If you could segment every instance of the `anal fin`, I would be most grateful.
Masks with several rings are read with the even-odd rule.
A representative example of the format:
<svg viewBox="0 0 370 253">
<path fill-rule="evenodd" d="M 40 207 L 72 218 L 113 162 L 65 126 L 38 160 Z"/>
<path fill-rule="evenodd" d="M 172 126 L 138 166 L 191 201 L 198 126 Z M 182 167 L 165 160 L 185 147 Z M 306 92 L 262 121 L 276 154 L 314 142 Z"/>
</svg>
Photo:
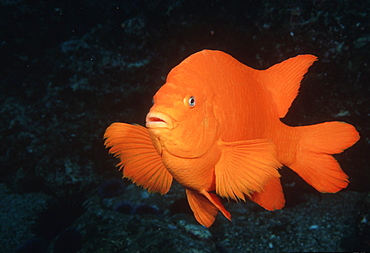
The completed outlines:
<svg viewBox="0 0 370 253">
<path fill-rule="evenodd" d="M 283 208 L 285 204 L 285 200 L 282 187 L 279 178 L 274 177 L 268 180 L 268 181 L 261 192 L 256 192 L 251 195 L 250 199 L 261 206 L 267 210 L 272 211 L 276 210 L 281 209 Z"/>
</svg>

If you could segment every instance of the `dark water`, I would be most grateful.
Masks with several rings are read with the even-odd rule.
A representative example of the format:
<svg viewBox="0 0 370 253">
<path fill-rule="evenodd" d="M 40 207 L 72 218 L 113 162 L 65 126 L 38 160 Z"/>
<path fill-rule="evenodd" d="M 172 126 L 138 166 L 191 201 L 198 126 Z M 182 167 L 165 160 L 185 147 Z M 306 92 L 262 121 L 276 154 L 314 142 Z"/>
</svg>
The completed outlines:
<svg viewBox="0 0 370 253">
<path fill-rule="evenodd" d="M 184 1 L 50 1 L 0 0 L 0 141 L 0 195 L 0 236 L 1 252 L 189 252 L 370 251 L 370 198 L 369 140 L 370 54 L 370 2 L 366 1 Z M 220 216 L 209 230 L 200 227 L 189 211 L 182 186 L 175 184 L 167 195 L 149 194 L 121 178 L 121 173 L 115 168 L 116 160 L 104 149 L 102 137 L 107 126 L 116 121 L 143 124 L 154 93 L 164 82 L 169 71 L 186 57 L 202 49 L 218 49 L 226 52 L 252 68 L 263 69 L 297 54 L 309 53 L 318 56 L 319 60 L 310 69 L 302 83 L 300 93 L 283 122 L 292 125 L 303 125 L 335 120 L 344 121 L 354 124 L 362 138 L 356 145 L 336 157 L 351 180 L 348 188 L 337 194 L 322 194 L 315 191 L 287 168 L 282 170 L 282 180 L 288 206 L 275 212 L 265 211 L 253 203 L 224 203 L 234 219 L 232 223 Z"/>
</svg>

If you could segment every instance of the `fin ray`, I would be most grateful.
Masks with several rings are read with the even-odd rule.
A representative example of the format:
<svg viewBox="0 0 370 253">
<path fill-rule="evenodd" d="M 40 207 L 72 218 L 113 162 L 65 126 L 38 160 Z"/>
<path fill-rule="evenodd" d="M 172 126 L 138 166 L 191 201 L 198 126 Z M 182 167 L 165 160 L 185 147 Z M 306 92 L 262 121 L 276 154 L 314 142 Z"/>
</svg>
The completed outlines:
<svg viewBox="0 0 370 253">
<path fill-rule="evenodd" d="M 262 191 L 264 186 L 269 178 L 274 177 L 279 178 L 280 176 L 277 170 L 281 165 L 277 158 L 276 149 L 273 143 L 266 139 L 259 139 L 257 140 L 253 140 L 233 142 L 232 143 L 220 142 L 222 149 L 222 154 L 220 160 L 215 166 L 216 186 L 216 193 L 221 196 L 238 200 L 240 199 L 245 200 L 245 195 L 249 196 L 254 192 L 258 192 Z"/>
<path fill-rule="evenodd" d="M 119 157 L 121 161 L 117 164 L 123 171 L 123 177 L 128 178 L 138 185 L 142 186 L 150 192 L 158 192 L 161 194 L 166 194 L 169 190 L 173 180 L 172 176 L 164 166 L 160 157 L 153 145 L 146 128 L 139 125 L 134 125 L 122 123 L 112 123 L 107 129 L 104 135 L 106 148 L 110 148 L 109 153 L 113 154 L 115 157 Z"/>
</svg>

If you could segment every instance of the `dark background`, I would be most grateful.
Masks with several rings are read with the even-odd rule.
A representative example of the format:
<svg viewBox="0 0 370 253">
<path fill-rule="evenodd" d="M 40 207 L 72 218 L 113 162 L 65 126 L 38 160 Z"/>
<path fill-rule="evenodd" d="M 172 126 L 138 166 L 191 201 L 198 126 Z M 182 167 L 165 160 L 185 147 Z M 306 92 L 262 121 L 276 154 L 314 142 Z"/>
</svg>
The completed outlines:
<svg viewBox="0 0 370 253">
<path fill-rule="evenodd" d="M 0 0 L 0 133 L 0 180 L 2 187 L 2 203 L 3 231 L 19 226 L 10 239 L 5 232 L 0 241 L 19 251 L 33 249 L 63 252 L 63 240 L 76 242 L 76 248 L 71 247 L 68 252 L 135 252 L 165 251 L 160 245 L 167 244 L 169 252 L 184 252 L 184 248 L 215 252 L 243 252 L 267 250 L 286 251 L 337 251 L 369 249 L 368 222 L 363 222 L 363 217 L 370 219 L 367 206 L 370 202 L 366 196 L 370 189 L 369 151 L 370 39 L 370 1 L 327 1 L 323 0 L 261 1 L 148 1 L 60 1 Z M 252 215 L 232 225 L 221 218 L 210 230 L 210 239 L 194 236 L 197 224 L 186 210 L 183 189 L 175 184 L 168 196 L 147 195 L 126 181 L 114 181 L 122 176 L 114 167 L 117 161 L 104 150 L 102 137 L 106 127 L 116 121 L 143 124 L 154 93 L 163 84 L 168 72 L 189 55 L 203 49 L 219 49 L 228 53 L 250 67 L 263 69 L 297 54 L 315 54 L 319 59 L 304 78 L 299 94 L 283 122 L 293 126 L 305 125 L 334 120 L 345 121 L 354 125 L 361 134 L 360 141 L 342 154 L 335 156 L 350 179 L 349 187 L 337 195 L 319 194 L 288 169 L 282 169 L 284 189 L 287 201 L 286 213 L 293 207 L 296 217 L 281 213 L 279 224 L 258 224 L 251 236 L 244 229 L 259 219 L 275 219 L 270 212 L 260 210 L 251 203 L 243 204 L 252 210 L 238 213 L 239 204 L 230 203 L 229 208 L 237 210 L 232 215 L 243 217 Z M 301 241 L 296 229 L 300 231 L 307 206 L 299 206 L 320 202 L 326 207 L 332 196 L 342 196 L 331 208 L 346 210 L 340 216 L 356 216 L 336 235 L 325 230 L 321 232 L 337 237 L 337 246 L 321 243 L 322 236 L 314 235 L 311 243 Z M 52 237 L 44 236 L 52 229 L 44 224 L 54 224 L 58 216 L 70 209 L 62 225 L 55 224 L 56 229 Z M 122 227 L 104 232 L 109 218 Z M 127 202 L 130 211 L 117 212 L 117 202 Z M 272 246 L 261 239 L 269 233 L 268 239 L 285 238 Z M 149 216 L 133 210 L 143 204 L 150 209 Z M 315 228 L 302 233 L 302 238 L 310 238 Z M 155 232 L 159 226 L 169 232 L 162 235 Z M 182 214 L 187 223 L 178 223 Z M 86 225 L 87 221 L 95 225 L 96 230 Z M 141 238 L 156 238 L 149 243 Z M 175 229 L 179 237 L 171 238 Z M 287 246 L 283 241 L 297 242 Z M 103 190 L 113 191 L 113 197 Z M 308 227 L 315 224 L 308 220 Z"/>
</svg>

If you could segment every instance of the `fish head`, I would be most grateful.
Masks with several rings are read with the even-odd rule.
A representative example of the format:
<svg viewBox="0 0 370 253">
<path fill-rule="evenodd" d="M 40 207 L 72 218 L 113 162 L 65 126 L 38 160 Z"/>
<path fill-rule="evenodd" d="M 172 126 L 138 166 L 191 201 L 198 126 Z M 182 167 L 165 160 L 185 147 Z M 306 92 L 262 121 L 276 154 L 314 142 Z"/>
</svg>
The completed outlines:
<svg viewBox="0 0 370 253">
<path fill-rule="evenodd" d="M 157 92 L 153 98 L 154 103 L 146 117 L 146 125 L 153 143 L 160 156 L 165 148 L 172 155 L 183 158 L 196 158 L 205 154 L 216 142 L 218 123 L 214 116 L 211 104 L 207 95 L 204 90 L 191 84 L 186 85 L 182 82 L 177 81 L 176 83 L 170 82 L 167 78 L 167 81 Z"/>
</svg>

